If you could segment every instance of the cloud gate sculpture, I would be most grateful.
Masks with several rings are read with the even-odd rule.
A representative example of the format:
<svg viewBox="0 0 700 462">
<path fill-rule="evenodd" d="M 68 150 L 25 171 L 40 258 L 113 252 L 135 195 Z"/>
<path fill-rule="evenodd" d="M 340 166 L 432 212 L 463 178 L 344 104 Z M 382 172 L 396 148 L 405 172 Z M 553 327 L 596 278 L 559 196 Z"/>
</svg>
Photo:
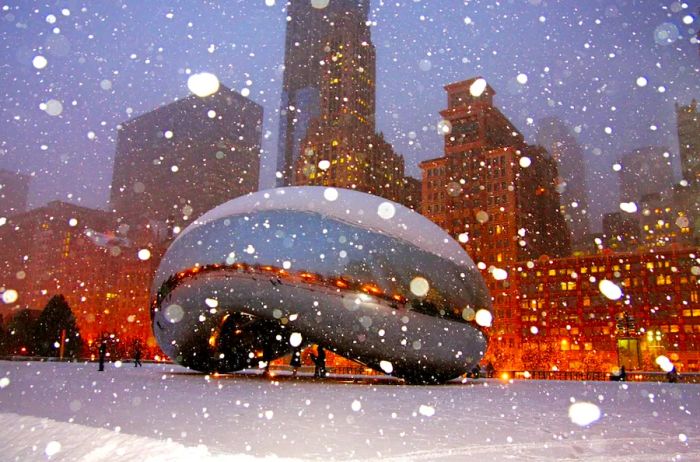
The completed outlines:
<svg viewBox="0 0 700 462">
<path fill-rule="evenodd" d="M 175 361 L 194 370 L 209 372 L 233 372 L 289 354 L 295 347 L 316 343 L 377 370 L 405 379 L 408 383 L 438 383 L 454 378 L 471 369 L 482 358 L 487 346 L 485 331 L 492 321 L 489 292 L 476 266 L 459 244 L 428 219 L 400 205 L 375 196 L 349 190 L 319 187 L 292 187 L 264 191 L 232 200 L 210 211 L 180 233 L 161 260 L 152 288 L 151 320 L 155 337 L 163 351 Z"/>
</svg>

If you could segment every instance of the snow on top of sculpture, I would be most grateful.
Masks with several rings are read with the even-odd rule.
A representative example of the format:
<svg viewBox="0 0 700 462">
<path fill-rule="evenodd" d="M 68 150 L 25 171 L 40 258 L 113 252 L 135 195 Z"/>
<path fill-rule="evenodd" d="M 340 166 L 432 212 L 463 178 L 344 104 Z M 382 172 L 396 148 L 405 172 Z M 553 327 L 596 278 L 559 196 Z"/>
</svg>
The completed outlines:
<svg viewBox="0 0 700 462">
<path fill-rule="evenodd" d="M 377 196 L 346 189 L 315 186 L 280 188 L 262 191 L 237 198 L 220 205 L 203 215 L 181 233 L 178 239 L 200 226 L 224 217 L 254 212 L 281 210 L 314 212 L 343 222 L 361 227 L 410 242 L 425 250 L 474 269 L 476 265 L 459 244 L 444 233 L 442 229 L 425 217 L 402 205 Z"/>
</svg>

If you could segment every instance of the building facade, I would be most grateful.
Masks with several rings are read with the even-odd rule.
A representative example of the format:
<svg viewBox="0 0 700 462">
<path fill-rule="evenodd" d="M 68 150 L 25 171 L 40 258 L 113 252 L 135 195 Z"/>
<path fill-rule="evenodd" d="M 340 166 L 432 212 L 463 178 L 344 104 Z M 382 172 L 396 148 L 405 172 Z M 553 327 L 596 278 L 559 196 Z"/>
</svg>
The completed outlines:
<svg viewBox="0 0 700 462">
<path fill-rule="evenodd" d="M 154 220 L 176 226 L 183 227 L 202 214 L 221 203 L 258 189 L 261 135 L 263 111 L 260 105 L 221 85 L 217 93 L 203 98 L 193 95 L 157 109 L 122 124 L 119 130 L 111 191 L 111 204 L 121 222 L 131 226 L 139 226 Z"/>
<path fill-rule="evenodd" d="M 613 212 L 604 214 L 602 222 L 603 228 L 603 235 L 598 245 L 600 250 L 606 249 L 610 249 L 617 252 L 629 252 L 634 251 L 640 248 L 641 241 L 640 236 L 640 225 L 639 216 L 622 212 Z"/>
<path fill-rule="evenodd" d="M 664 147 L 650 146 L 637 149 L 623 156 L 621 162 L 621 169 L 619 173 L 620 183 L 620 201 L 637 203 L 646 195 L 658 193 L 671 187 L 673 183 L 673 174 L 669 150 Z"/>
<path fill-rule="evenodd" d="M 520 263 L 511 267 L 507 282 L 517 295 L 509 299 L 497 300 L 494 305 L 495 317 L 506 316 L 513 320 L 519 333 L 513 349 L 503 342 L 498 328 L 494 327 L 490 356 L 499 368 L 517 370 L 542 370 L 611 371 L 615 366 L 625 365 L 628 370 L 659 370 L 654 361 L 660 355 L 666 355 L 682 371 L 700 371 L 700 248 L 687 248 L 655 252 L 607 253 L 596 255 L 555 259 L 544 258 Z M 604 280 L 615 284 L 623 294 L 617 299 L 608 298 L 599 285 Z"/>
<path fill-rule="evenodd" d="M 152 234 L 150 229 L 133 229 L 132 234 L 142 236 L 136 240 L 118 236 L 112 232 L 114 213 L 77 206 L 69 203 L 54 201 L 45 206 L 11 217 L 6 225 L 0 228 L 0 286 L 4 291 L 13 290 L 17 292 L 17 299 L 4 307 L 11 313 L 23 308 L 42 309 L 53 295 L 63 294 L 75 315 L 78 327 L 86 344 L 94 344 L 103 335 L 114 335 L 115 339 L 125 343 L 138 338 L 144 345 L 155 347 L 149 322 L 150 286 L 153 274 L 164 249 L 164 240 Z"/>
<path fill-rule="evenodd" d="M 448 108 L 441 112 L 443 119 L 440 128 L 445 136 L 445 156 L 422 162 L 422 213 L 459 240 L 474 259 L 488 265 L 503 266 L 528 258 L 535 258 L 545 253 L 551 256 L 564 256 L 570 252 L 569 234 L 559 208 L 560 197 L 556 189 L 557 164 L 542 148 L 526 144 L 521 134 L 493 104 L 494 89 L 484 83 L 482 91 L 475 95 L 474 86 L 484 79 L 476 78 L 445 86 L 448 96 Z"/>
</svg>

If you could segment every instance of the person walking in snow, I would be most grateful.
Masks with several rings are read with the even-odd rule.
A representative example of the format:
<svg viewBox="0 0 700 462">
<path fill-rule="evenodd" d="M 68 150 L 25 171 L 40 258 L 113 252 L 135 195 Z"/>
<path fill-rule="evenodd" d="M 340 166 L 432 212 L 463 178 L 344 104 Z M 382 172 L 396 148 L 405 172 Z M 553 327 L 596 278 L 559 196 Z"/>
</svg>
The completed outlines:
<svg viewBox="0 0 700 462">
<path fill-rule="evenodd" d="M 326 373 L 326 369 L 325 365 L 326 357 L 325 349 L 320 344 L 317 349 L 317 355 L 310 355 L 315 365 L 314 378 L 325 377 Z"/>
<path fill-rule="evenodd" d="M 141 359 L 142 355 L 140 343 L 141 342 L 137 341 L 135 342 L 134 351 L 134 367 L 142 367 Z"/>
<path fill-rule="evenodd" d="M 627 377 L 626 370 L 624 365 L 622 365 L 620 369 L 619 378 L 618 380 L 621 381 L 626 381 Z"/>
<path fill-rule="evenodd" d="M 495 369 L 492 363 L 491 364 L 490 360 L 486 366 L 486 374 L 488 378 L 493 378 L 495 373 Z"/>
<path fill-rule="evenodd" d="M 669 383 L 677 383 L 679 379 L 679 375 L 675 366 L 673 366 L 673 367 L 667 374 L 667 379 Z"/>
<path fill-rule="evenodd" d="M 103 339 L 100 344 L 98 352 L 99 352 L 99 366 L 98 371 L 104 371 L 104 364 L 106 356 L 107 348 L 106 340 Z"/>
</svg>

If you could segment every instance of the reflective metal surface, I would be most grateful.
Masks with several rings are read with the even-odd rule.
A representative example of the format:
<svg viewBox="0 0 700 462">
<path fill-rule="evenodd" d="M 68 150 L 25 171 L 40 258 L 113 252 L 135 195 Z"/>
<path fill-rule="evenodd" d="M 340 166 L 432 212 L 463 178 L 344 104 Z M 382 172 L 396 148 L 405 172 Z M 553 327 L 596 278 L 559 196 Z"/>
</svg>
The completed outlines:
<svg viewBox="0 0 700 462">
<path fill-rule="evenodd" d="M 472 368 L 485 353 L 487 342 L 483 329 L 491 323 L 490 298 L 480 273 L 463 249 L 437 226 L 415 212 L 381 198 L 349 190 L 315 187 L 272 189 L 239 198 L 215 208 L 183 231 L 168 249 L 160 265 L 152 289 L 152 318 L 154 334 L 163 351 L 179 364 L 204 372 L 228 372 L 258 365 L 291 352 L 293 346 L 315 343 L 376 369 L 419 383 L 437 383 L 456 377 Z"/>
</svg>

